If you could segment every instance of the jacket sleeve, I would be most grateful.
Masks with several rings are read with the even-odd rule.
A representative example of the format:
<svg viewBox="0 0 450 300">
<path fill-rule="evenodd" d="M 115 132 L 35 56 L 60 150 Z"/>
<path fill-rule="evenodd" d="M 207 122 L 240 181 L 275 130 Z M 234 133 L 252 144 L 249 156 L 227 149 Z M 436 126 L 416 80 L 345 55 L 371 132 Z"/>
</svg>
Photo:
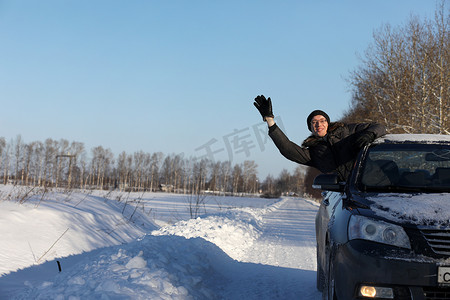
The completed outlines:
<svg viewBox="0 0 450 300">
<path fill-rule="evenodd" d="M 350 134 L 355 133 L 371 132 L 375 134 L 375 138 L 381 137 L 382 136 L 386 134 L 386 130 L 385 126 L 378 123 L 360 123 L 356 124 L 352 124 L 350 131 Z"/>
<path fill-rule="evenodd" d="M 292 143 L 276 124 L 269 128 L 269 135 L 280 152 L 284 157 L 292 161 L 302 164 L 306 165 L 311 166 L 311 159 L 309 150 L 307 148 L 301 147 L 293 142 Z"/>
</svg>

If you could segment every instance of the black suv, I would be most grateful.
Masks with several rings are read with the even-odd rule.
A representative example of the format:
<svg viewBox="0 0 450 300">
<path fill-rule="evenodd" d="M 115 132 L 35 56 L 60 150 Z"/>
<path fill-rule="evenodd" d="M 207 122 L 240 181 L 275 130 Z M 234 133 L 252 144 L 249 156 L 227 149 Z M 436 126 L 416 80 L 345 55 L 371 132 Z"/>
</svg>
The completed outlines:
<svg viewBox="0 0 450 300">
<path fill-rule="evenodd" d="M 316 177 L 313 187 L 323 189 L 323 198 L 316 219 L 317 259 L 317 288 L 322 291 L 323 299 L 450 299 L 450 135 L 388 135 L 378 139 L 360 152 L 352 174 L 347 183 L 339 182 L 335 174 L 323 174 Z"/>
</svg>

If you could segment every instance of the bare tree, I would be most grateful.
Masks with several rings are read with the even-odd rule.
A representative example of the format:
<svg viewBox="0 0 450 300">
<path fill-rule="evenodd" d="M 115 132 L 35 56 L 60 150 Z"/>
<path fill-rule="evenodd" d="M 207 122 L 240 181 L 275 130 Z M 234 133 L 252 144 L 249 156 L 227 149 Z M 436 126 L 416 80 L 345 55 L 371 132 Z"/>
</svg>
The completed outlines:
<svg viewBox="0 0 450 300">
<path fill-rule="evenodd" d="M 213 192 L 215 192 L 219 189 L 220 175 L 220 171 L 221 163 L 219 162 L 211 161 L 209 166 L 211 174 L 210 175 L 210 179 L 208 183 L 208 189 Z"/>
<path fill-rule="evenodd" d="M 202 159 L 194 162 L 192 173 L 193 171 L 193 184 L 194 184 L 192 193 L 197 194 L 198 194 L 205 190 L 208 172 L 208 163 L 209 163 L 207 159 Z"/>
<path fill-rule="evenodd" d="M 139 190 L 143 188 L 144 165 L 145 159 L 145 155 L 143 151 L 138 151 L 140 152 L 135 152 L 133 156 L 134 166 L 134 187 L 138 189 Z"/>
<path fill-rule="evenodd" d="M 257 191 L 258 182 L 257 171 L 257 164 L 253 161 L 247 160 L 243 162 L 243 191 L 247 193 L 256 193 Z"/>
<path fill-rule="evenodd" d="M 182 156 L 183 155 L 178 154 L 174 156 L 172 164 L 172 180 L 175 192 L 179 192 L 181 189 L 183 177 L 183 168 L 184 160 Z"/>
<path fill-rule="evenodd" d="M 150 173 L 150 190 L 152 190 L 156 189 L 159 184 L 159 179 L 160 165 L 163 158 L 163 153 L 159 152 L 152 154 L 151 160 Z"/>
<path fill-rule="evenodd" d="M 34 142 L 33 143 L 33 151 L 31 160 L 32 168 L 32 185 L 37 186 L 41 186 L 44 167 L 43 163 L 44 161 L 44 145 L 42 142 L 36 141 Z"/>
<path fill-rule="evenodd" d="M 69 169 L 68 180 L 68 185 L 70 189 L 74 185 L 82 185 L 84 170 L 82 167 L 85 162 L 85 147 L 83 143 L 79 142 L 72 142 L 70 148 L 70 152 L 73 156 L 72 164 Z"/>
<path fill-rule="evenodd" d="M 11 153 L 11 143 L 6 144 L 6 148 L 3 152 L 4 155 L 2 161 L 4 162 L 3 167 L 4 165 L 3 180 L 4 184 L 7 184 L 9 180 L 9 174 L 11 156 L 10 151 Z"/>
<path fill-rule="evenodd" d="M 44 164 L 43 185 L 47 186 L 51 183 L 53 184 L 55 180 L 54 176 L 55 172 L 56 161 L 57 149 L 57 143 L 51 139 L 49 138 L 50 139 L 46 139 L 44 146 Z"/>
<path fill-rule="evenodd" d="M 119 154 L 117 161 L 117 169 L 116 167 L 118 174 L 118 186 L 120 190 L 124 190 L 128 185 L 129 184 L 128 180 L 130 176 L 131 172 L 130 170 L 131 166 L 127 163 L 129 160 L 128 156 L 125 151 L 124 151 Z"/>
<path fill-rule="evenodd" d="M 276 182 L 276 190 L 277 194 L 285 194 L 289 193 L 291 185 L 291 174 L 285 169 L 283 169 L 280 174 L 277 181 Z"/>
<path fill-rule="evenodd" d="M 64 174 L 64 170 L 68 169 L 68 166 L 69 162 L 65 159 L 62 158 L 66 157 L 64 156 L 69 154 L 68 147 L 69 149 L 69 143 L 66 139 L 61 139 L 57 144 L 57 153 L 55 157 L 56 161 L 56 172 L 55 170 L 56 176 L 55 185 L 57 188 L 64 179 L 65 179 L 63 175 Z"/>
<path fill-rule="evenodd" d="M 24 167 L 23 165 L 24 170 L 23 172 L 25 177 L 24 184 L 28 186 L 29 184 L 29 179 L 31 175 L 31 169 L 35 143 L 24 144 Z"/>
<path fill-rule="evenodd" d="M 1 173 L 1 168 L 5 168 L 4 159 L 4 154 L 6 147 L 6 141 L 4 137 L 0 137 L 0 175 Z"/>
<path fill-rule="evenodd" d="M 183 193 L 188 194 L 192 193 L 194 184 L 192 183 L 194 182 L 193 177 L 193 171 L 195 160 L 194 158 L 190 157 L 189 159 L 185 160 L 183 167 L 183 177 L 184 175 L 183 182 Z"/>
<path fill-rule="evenodd" d="M 291 191 L 298 194 L 299 195 L 304 195 L 305 191 L 305 187 L 304 182 L 305 184 L 306 167 L 301 165 L 300 165 L 296 167 L 292 176 L 292 180 L 290 190 Z"/>
<path fill-rule="evenodd" d="M 449 96 L 450 92 L 449 76 L 450 68 L 450 53 L 449 14 L 442 3 L 436 13 L 434 21 L 421 21 L 416 17 L 412 17 L 404 27 L 393 28 L 389 25 L 385 25 L 374 33 L 374 42 L 367 50 L 361 66 L 351 73 L 351 83 L 353 87 L 353 93 L 352 106 L 343 119 L 353 121 L 376 121 L 382 123 L 386 126 L 389 133 L 429 133 L 450 134 L 450 124 L 449 120 L 450 102 Z"/>
<path fill-rule="evenodd" d="M 278 197 L 278 195 L 276 193 L 276 189 L 275 185 L 276 185 L 274 177 L 270 174 L 265 178 L 261 186 L 263 193 L 265 197 Z"/>
<path fill-rule="evenodd" d="M 221 191 L 225 194 L 228 192 L 232 192 L 231 181 L 232 183 L 231 176 L 231 169 L 232 171 L 231 163 L 230 161 L 226 161 L 221 163 L 220 168 L 221 187 Z"/>
<path fill-rule="evenodd" d="M 113 156 L 112 152 L 108 149 L 104 149 L 101 145 L 92 149 L 91 173 L 91 185 L 96 185 L 97 187 L 102 189 L 106 183 L 107 178 L 106 177 L 111 168 L 111 164 L 113 163 Z"/>
<path fill-rule="evenodd" d="M 23 146 L 21 135 L 17 135 L 15 142 L 14 151 L 15 166 L 14 171 L 15 180 L 15 184 L 17 184 L 19 180 L 19 178 L 23 177 L 23 171 L 20 165 L 22 161 L 22 156 L 24 145 Z"/>
<path fill-rule="evenodd" d="M 242 166 L 238 164 L 236 164 L 233 169 L 232 174 L 232 181 L 233 179 L 232 186 L 232 193 L 235 194 L 242 192 L 243 188 L 243 173 Z"/>
</svg>

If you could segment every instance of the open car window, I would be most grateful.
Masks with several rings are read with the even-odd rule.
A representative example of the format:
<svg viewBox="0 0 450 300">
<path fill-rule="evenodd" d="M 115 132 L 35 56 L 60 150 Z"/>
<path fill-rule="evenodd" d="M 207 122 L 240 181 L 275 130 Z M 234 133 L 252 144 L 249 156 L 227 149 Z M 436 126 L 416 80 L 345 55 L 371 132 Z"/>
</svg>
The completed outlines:
<svg viewBox="0 0 450 300">
<path fill-rule="evenodd" d="M 394 192 L 392 191 L 405 192 L 450 192 L 450 144 L 378 144 L 370 148 L 363 162 L 358 182 L 361 189 L 367 191 Z"/>
</svg>

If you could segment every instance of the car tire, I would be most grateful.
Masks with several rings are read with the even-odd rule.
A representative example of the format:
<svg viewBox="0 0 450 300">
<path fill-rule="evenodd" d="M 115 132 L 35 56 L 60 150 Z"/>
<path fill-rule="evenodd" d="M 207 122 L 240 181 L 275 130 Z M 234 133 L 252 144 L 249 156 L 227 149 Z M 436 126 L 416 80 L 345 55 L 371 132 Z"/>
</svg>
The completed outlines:
<svg viewBox="0 0 450 300">
<path fill-rule="evenodd" d="M 320 261 L 318 246 L 316 248 L 317 265 L 317 269 L 316 276 L 317 276 L 316 280 L 317 290 L 321 292 L 323 292 L 325 283 L 325 273 L 323 270 L 323 268 L 320 262 L 321 260 Z"/>
<path fill-rule="evenodd" d="M 337 300 L 337 297 L 335 291 L 335 282 L 334 271 L 333 254 L 331 250 L 329 245 L 327 245 L 326 249 L 327 261 L 326 265 L 327 264 L 326 268 L 327 272 L 325 275 L 325 280 L 322 293 L 322 299 L 325 300 Z"/>
</svg>

